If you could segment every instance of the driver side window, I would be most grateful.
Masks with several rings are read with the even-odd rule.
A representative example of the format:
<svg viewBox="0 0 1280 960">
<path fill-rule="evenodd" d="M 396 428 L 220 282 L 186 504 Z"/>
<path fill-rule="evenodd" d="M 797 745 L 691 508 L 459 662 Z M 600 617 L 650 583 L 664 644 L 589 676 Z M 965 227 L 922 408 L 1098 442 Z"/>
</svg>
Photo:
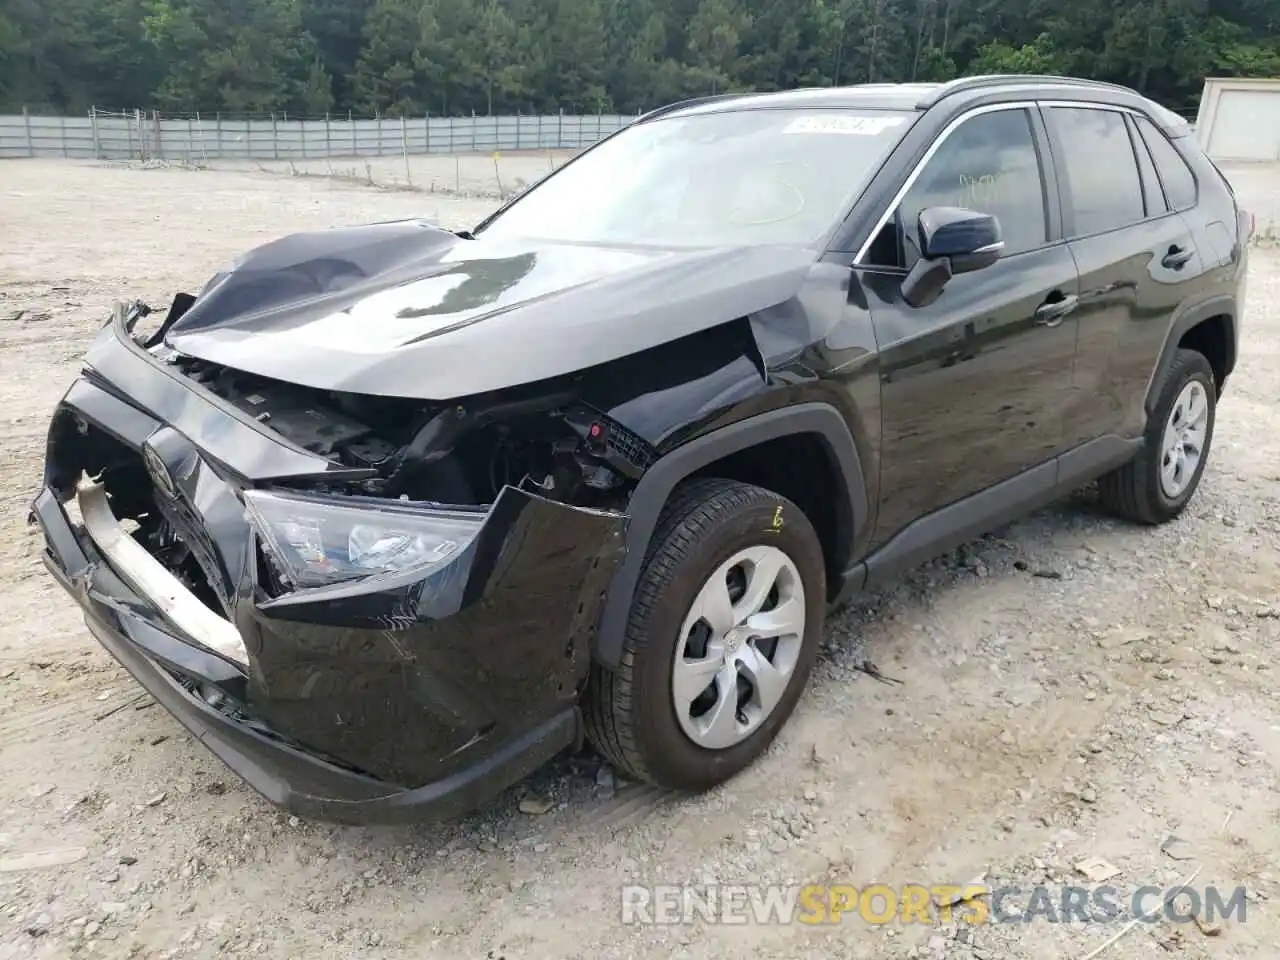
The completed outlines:
<svg viewBox="0 0 1280 960">
<path fill-rule="evenodd" d="M 919 257 L 917 219 L 922 209 L 939 206 L 960 207 L 996 216 L 1002 228 L 1005 258 L 1043 246 L 1047 240 L 1046 196 L 1039 158 L 1026 109 L 1018 108 L 980 114 L 965 121 L 950 134 L 927 163 L 869 250 L 866 264 L 910 269 Z"/>
</svg>

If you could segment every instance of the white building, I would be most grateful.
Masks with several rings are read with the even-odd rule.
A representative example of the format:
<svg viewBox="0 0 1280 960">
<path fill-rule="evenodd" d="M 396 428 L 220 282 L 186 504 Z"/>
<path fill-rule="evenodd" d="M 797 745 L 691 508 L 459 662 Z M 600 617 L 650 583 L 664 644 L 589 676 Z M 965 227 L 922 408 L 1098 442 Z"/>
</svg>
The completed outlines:
<svg viewBox="0 0 1280 960">
<path fill-rule="evenodd" d="M 1214 161 L 1280 161 L 1280 79 L 1227 79 L 1211 78 L 1206 80 L 1196 123 L 1196 133 L 1203 148 Z"/>
</svg>

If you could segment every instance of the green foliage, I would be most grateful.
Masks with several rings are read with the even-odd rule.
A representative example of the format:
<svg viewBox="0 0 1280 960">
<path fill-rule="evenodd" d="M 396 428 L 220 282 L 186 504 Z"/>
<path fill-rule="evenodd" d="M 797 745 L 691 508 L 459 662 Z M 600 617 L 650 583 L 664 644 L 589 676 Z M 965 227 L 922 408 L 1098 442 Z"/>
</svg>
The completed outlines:
<svg viewBox="0 0 1280 960">
<path fill-rule="evenodd" d="M 309 68 L 301 99 L 301 109 L 306 114 L 311 116 L 329 113 L 335 104 L 332 76 L 318 55 Z"/>
<path fill-rule="evenodd" d="M 731 88 L 740 72 L 742 39 L 744 32 L 751 26 L 752 18 L 735 0 L 701 0 L 695 14 L 687 27 L 688 59 L 694 75 L 701 81 L 699 85 L 713 93 Z"/>
<path fill-rule="evenodd" d="M 21 109 L 80 112 L 94 105 L 110 109 L 142 107 L 172 112 L 281 112 L 318 115 L 333 111 L 400 115 L 617 110 L 631 113 L 685 97 L 729 90 L 770 90 L 876 81 L 938 81 L 976 72 L 1068 73 L 1129 84 L 1177 109 L 1192 110 L 1206 76 L 1280 76 L 1280 5 L 1274 0 L 1078 0 L 1066 5 L 1057 0 L 55 0 L 0 0 L 0 112 Z"/>
<path fill-rule="evenodd" d="M 985 74 L 1011 73 L 1016 74 L 1059 75 L 1064 72 L 1064 58 L 1053 50 L 1052 42 L 1048 34 L 1041 34 L 1033 41 L 1015 48 L 1004 42 L 992 42 L 980 48 L 976 57 L 970 64 L 971 72 L 978 75 Z"/>
<path fill-rule="evenodd" d="M 546 48 L 546 66 L 540 85 L 545 97 L 545 105 L 558 104 L 573 112 L 593 112 L 610 108 L 607 94 L 606 31 L 601 0 L 550 0 L 551 13 Z"/>
<path fill-rule="evenodd" d="M 421 94 L 431 67 L 425 54 L 433 45 L 438 33 L 433 11 L 415 0 L 376 0 L 364 24 L 364 45 L 353 70 L 351 106 L 361 113 L 394 115 L 422 113 L 426 107 Z"/>
<path fill-rule="evenodd" d="M 331 95 L 336 102 L 351 103 L 352 76 L 363 46 L 363 28 L 373 0 L 309 0 L 302 4 L 302 27 L 314 38 L 320 62 L 331 81 Z"/>
<path fill-rule="evenodd" d="M 166 70 L 151 99 L 158 108 L 178 111 L 198 109 L 249 113 L 291 109 L 296 113 L 304 109 L 310 67 L 315 57 L 315 42 L 302 28 L 301 3 L 296 0 L 151 0 L 142 21 L 145 37 Z"/>
</svg>

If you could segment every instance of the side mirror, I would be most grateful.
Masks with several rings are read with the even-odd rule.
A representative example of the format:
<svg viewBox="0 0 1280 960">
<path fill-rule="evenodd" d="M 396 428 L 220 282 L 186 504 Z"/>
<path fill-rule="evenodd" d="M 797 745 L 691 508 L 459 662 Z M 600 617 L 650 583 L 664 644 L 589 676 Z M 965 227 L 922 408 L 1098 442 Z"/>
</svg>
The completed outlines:
<svg viewBox="0 0 1280 960">
<path fill-rule="evenodd" d="M 1000 258 L 1004 246 L 1000 227 L 997 217 L 962 208 L 948 207 L 931 207 L 920 211 L 917 226 L 921 256 L 902 283 L 902 294 L 907 303 L 914 307 L 924 306 L 935 301 L 953 275 L 975 271 L 991 266 Z"/>
<path fill-rule="evenodd" d="M 950 207 L 932 207 L 921 211 L 918 220 L 920 247 L 926 259 L 939 259 L 945 257 L 951 260 L 951 269 L 953 274 L 970 272 L 988 267 L 998 260 L 1003 250 L 1002 231 L 996 217 L 966 209 Z"/>
</svg>

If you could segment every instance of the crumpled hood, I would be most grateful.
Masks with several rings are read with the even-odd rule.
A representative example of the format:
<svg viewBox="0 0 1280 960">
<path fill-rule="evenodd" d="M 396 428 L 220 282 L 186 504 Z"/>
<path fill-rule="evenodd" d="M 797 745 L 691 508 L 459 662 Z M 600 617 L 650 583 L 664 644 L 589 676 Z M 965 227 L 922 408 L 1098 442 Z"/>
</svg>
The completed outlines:
<svg viewBox="0 0 1280 960">
<path fill-rule="evenodd" d="M 213 278 L 191 308 L 167 330 L 165 343 L 180 353 L 268 377 L 312 387 L 377 395 L 443 400 L 536 381 L 591 367 L 770 307 L 794 296 L 815 260 L 813 250 L 788 247 L 747 247 L 677 250 L 462 238 L 422 221 L 403 221 L 289 236 L 253 250 Z"/>
</svg>

